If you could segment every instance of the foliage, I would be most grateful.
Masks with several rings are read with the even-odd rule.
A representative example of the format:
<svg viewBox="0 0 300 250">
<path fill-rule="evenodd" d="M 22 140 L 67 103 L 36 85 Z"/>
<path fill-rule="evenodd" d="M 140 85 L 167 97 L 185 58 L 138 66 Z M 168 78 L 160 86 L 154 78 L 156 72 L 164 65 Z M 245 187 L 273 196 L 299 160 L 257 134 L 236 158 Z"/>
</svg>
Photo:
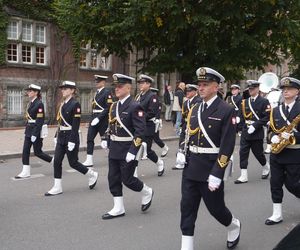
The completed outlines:
<svg viewBox="0 0 300 250">
<path fill-rule="evenodd" d="M 54 0 L 54 17 L 60 26 L 69 33 L 77 45 L 82 40 L 89 39 L 108 49 L 108 53 L 115 53 L 124 58 L 128 51 L 135 47 L 148 51 L 139 62 L 145 65 L 144 70 L 152 73 L 171 72 L 176 69 L 180 72 L 184 72 L 188 78 L 194 75 L 195 69 L 202 65 L 210 66 L 219 70 L 229 79 L 241 78 L 243 70 L 261 68 L 268 63 L 280 63 L 279 53 L 288 58 L 291 46 L 295 46 L 293 39 L 299 32 L 299 17 L 296 13 L 299 9 L 299 1 L 270 0 L 255 1 L 237 0 L 166 0 L 162 1 L 156 0 L 106 0 L 90 1 Z"/>
</svg>

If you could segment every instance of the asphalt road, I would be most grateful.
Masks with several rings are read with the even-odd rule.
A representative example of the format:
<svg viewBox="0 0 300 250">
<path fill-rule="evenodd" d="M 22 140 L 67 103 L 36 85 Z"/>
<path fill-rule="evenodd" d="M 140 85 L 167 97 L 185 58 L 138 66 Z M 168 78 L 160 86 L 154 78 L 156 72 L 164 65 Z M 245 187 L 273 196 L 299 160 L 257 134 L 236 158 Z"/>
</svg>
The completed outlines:
<svg viewBox="0 0 300 250">
<path fill-rule="evenodd" d="M 45 197 L 44 193 L 52 187 L 53 181 L 53 171 L 51 165 L 33 157 L 31 158 L 32 172 L 33 177 L 29 179 L 16 181 L 11 178 L 21 171 L 21 159 L 12 159 L 0 164 L 0 188 L 1 192 L 0 209 L 0 250 L 32 249 L 79 250 L 89 249 L 120 250 L 173 250 L 180 249 L 181 235 L 179 226 L 180 218 L 180 193 L 181 171 L 170 170 L 175 161 L 175 153 L 177 149 L 177 141 L 168 142 L 170 148 L 169 155 L 165 158 L 166 170 L 164 177 L 157 177 L 157 167 L 148 160 L 141 162 L 139 168 L 139 176 L 145 183 L 153 188 L 155 193 L 152 205 L 147 214 L 140 211 L 141 194 L 124 188 L 124 196 L 126 216 L 114 220 L 102 221 L 101 216 L 112 208 L 112 197 L 108 189 L 107 174 L 108 170 L 106 152 L 102 150 L 95 150 L 95 166 L 100 176 L 95 190 L 89 190 L 87 177 L 71 171 L 66 160 L 64 163 L 63 176 L 63 194 L 53 197 Z M 272 249 L 300 220 L 300 201 L 285 190 L 283 213 L 284 219 L 283 223 L 271 227 L 264 225 L 265 219 L 271 215 L 272 205 L 269 188 L 269 180 L 260 180 L 261 170 L 256 160 L 251 155 L 249 170 L 249 183 L 242 185 L 236 185 L 232 183 L 239 175 L 239 169 L 236 161 L 234 176 L 225 184 L 226 202 L 229 209 L 242 221 L 242 229 L 241 240 L 237 250 L 263 250 Z M 226 249 L 226 229 L 210 216 L 205 207 L 202 203 L 199 211 L 195 235 L 195 249 L 208 250 Z M 85 153 L 80 153 L 80 159 L 84 161 Z M 238 144 L 234 156 L 237 161 Z"/>
</svg>

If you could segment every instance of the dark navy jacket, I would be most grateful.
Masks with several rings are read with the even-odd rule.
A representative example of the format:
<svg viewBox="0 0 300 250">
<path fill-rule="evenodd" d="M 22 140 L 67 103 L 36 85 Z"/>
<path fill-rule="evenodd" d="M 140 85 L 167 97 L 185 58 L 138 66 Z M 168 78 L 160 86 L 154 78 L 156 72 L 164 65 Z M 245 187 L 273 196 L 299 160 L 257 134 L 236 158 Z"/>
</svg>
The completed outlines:
<svg viewBox="0 0 300 250">
<path fill-rule="evenodd" d="M 44 106 L 41 100 L 37 98 L 34 101 L 29 103 L 28 106 L 25 117 L 26 117 L 27 121 L 25 131 L 25 136 L 28 137 L 35 136 L 39 138 L 40 136 L 41 129 L 44 123 L 45 114 L 44 111 Z M 30 119 L 35 120 L 35 123 L 29 123 L 28 120 L 32 120 Z"/>
</svg>

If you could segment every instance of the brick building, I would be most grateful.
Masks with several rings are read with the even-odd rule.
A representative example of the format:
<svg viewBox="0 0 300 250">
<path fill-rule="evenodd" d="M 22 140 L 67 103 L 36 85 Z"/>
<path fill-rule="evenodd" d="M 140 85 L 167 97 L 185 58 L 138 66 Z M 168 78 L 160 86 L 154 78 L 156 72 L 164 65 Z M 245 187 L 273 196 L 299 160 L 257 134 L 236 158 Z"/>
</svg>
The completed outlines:
<svg viewBox="0 0 300 250">
<path fill-rule="evenodd" d="M 72 45 L 70 39 L 52 23 L 43 22 L 26 18 L 22 14 L 11 9 L 6 8 L 5 10 L 10 16 L 7 28 L 7 38 L 6 63 L 0 66 L 0 127 L 21 126 L 24 124 L 24 112 L 28 101 L 24 89 L 31 83 L 37 84 L 42 86 L 42 97 L 46 110 L 47 122 L 54 122 L 56 110 L 60 102 L 60 94 L 57 87 L 63 80 L 68 80 L 75 81 L 78 86 L 78 94 L 82 107 L 83 119 L 86 119 L 91 110 L 91 100 L 93 97 L 93 74 L 109 75 L 108 82 L 109 86 L 112 80 L 111 76 L 114 72 L 118 72 L 126 74 L 129 72 L 129 62 L 112 55 L 106 57 L 104 52 L 95 50 L 90 42 L 82 42 L 81 48 L 80 61 L 74 59 L 72 51 Z"/>
</svg>

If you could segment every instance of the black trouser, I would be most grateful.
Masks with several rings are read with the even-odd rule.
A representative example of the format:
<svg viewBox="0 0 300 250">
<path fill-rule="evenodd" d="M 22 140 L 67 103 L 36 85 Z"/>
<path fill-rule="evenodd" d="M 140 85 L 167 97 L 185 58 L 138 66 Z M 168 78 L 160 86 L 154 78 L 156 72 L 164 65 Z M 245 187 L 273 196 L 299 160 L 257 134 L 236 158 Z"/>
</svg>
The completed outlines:
<svg viewBox="0 0 300 250">
<path fill-rule="evenodd" d="M 149 159 L 155 163 L 159 162 L 158 161 L 158 157 L 154 151 L 153 152 L 152 147 L 153 137 L 151 136 L 145 136 L 145 140 L 144 140 L 147 145 L 147 155 L 148 159 Z"/>
<path fill-rule="evenodd" d="M 104 134 L 105 133 L 100 130 L 102 130 L 100 125 L 98 124 L 94 126 L 92 126 L 90 125 L 88 129 L 87 140 L 87 154 L 92 155 L 93 155 L 94 147 L 94 140 L 98 133 L 99 133 L 100 136 L 103 136 Z"/>
<path fill-rule="evenodd" d="M 255 157 L 263 167 L 266 163 L 266 158 L 264 154 L 263 141 L 263 139 L 257 140 L 246 140 L 244 136 L 241 136 L 240 145 L 239 155 L 240 157 L 240 168 L 243 169 L 247 169 L 250 149 L 253 153 Z"/>
<path fill-rule="evenodd" d="M 24 140 L 22 157 L 22 161 L 23 165 L 29 165 L 30 150 L 32 145 L 33 145 L 34 151 L 35 156 L 36 156 L 45 161 L 50 162 L 51 162 L 52 158 L 50 155 L 46 154 L 42 151 L 43 141 L 43 139 L 38 137 L 34 143 L 31 142 L 31 137 L 27 137 L 25 136 Z"/>
<path fill-rule="evenodd" d="M 154 135 L 153 137 L 153 141 L 161 148 L 162 148 L 166 145 L 165 144 L 161 139 L 159 133 L 159 131 L 157 131 Z"/>
<path fill-rule="evenodd" d="M 68 151 L 68 146 L 57 143 L 55 150 L 54 161 L 54 178 L 56 178 L 61 179 L 62 175 L 62 164 L 65 154 L 67 154 L 68 161 L 70 166 L 71 167 L 76 170 L 83 174 L 85 174 L 88 172 L 88 168 L 80 163 L 79 161 L 78 163 L 78 157 L 79 145 L 77 142 L 73 151 Z"/>
<path fill-rule="evenodd" d="M 283 195 L 283 185 L 285 185 L 288 191 L 295 195 L 298 198 L 300 198 L 300 169 L 299 164 L 279 164 L 275 158 L 271 155 L 270 159 L 271 171 L 271 177 L 270 181 L 271 187 L 271 191 L 272 199 L 273 203 L 282 203 Z"/>
<path fill-rule="evenodd" d="M 123 196 L 122 187 L 122 183 L 127 187 L 132 190 L 138 192 L 140 192 L 143 188 L 143 182 L 141 181 L 137 178 L 133 176 L 135 169 L 139 162 L 135 160 L 128 163 L 124 160 L 120 160 L 112 159 L 109 158 L 109 169 L 108 176 L 109 188 L 111 193 L 114 197 Z"/>
<path fill-rule="evenodd" d="M 182 194 L 181 203 L 181 221 L 180 228 L 181 226 L 182 235 L 190 236 L 194 235 L 195 222 L 197 218 L 198 211 L 201 199 L 202 198 L 208 210 L 212 216 L 224 226 L 230 226 L 232 219 L 232 214 L 226 206 L 224 200 L 224 183 L 222 182 L 220 186 L 216 191 L 212 192 L 208 189 L 208 182 L 201 182 L 190 180 L 183 176 L 181 190 Z"/>
</svg>

